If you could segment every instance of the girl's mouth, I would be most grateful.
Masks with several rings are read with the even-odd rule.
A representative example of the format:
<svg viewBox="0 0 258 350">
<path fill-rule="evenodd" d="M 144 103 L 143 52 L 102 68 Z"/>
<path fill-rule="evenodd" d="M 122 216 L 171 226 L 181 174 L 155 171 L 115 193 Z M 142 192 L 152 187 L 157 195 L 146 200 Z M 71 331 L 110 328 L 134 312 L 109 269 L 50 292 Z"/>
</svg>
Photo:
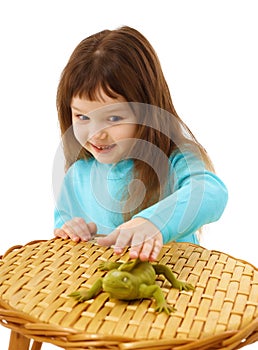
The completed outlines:
<svg viewBox="0 0 258 350">
<path fill-rule="evenodd" d="M 99 153 L 107 153 L 111 150 L 116 146 L 115 144 L 107 145 L 95 145 L 91 143 L 90 144 L 95 151 Z"/>
</svg>

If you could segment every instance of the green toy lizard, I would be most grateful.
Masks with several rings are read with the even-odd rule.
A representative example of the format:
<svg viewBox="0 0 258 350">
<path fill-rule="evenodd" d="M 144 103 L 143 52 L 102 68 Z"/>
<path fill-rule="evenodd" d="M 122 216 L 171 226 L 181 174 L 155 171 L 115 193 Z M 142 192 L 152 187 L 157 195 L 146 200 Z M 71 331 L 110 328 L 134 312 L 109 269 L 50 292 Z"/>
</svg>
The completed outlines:
<svg viewBox="0 0 258 350">
<path fill-rule="evenodd" d="M 166 265 L 158 264 L 153 264 L 149 262 L 145 262 L 135 259 L 124 263 L 118 262 L 106 262 L 100 264 L 99 269 L 103 271 L 109 271 L 103 278 L 99 278 L 88 291 L 76 291 L 68 295 L 81 302 L 88 300 L 99 294 L 101 291 L 108 292 L 111 298 L 123 300 L 132 300 L 148 298 L 154 298 L 157 305 L 155 311 L 160 312 L 164 311 L 168 314 L 175 311 L 175 309 L 167 304 L 161 289 L 155 282 L 156 274 L 163 274 L 173 287 L 182 290 L 194 290 L 194 288 L 191 284 L 177 280 L 173 273 Z"/>
</svg>

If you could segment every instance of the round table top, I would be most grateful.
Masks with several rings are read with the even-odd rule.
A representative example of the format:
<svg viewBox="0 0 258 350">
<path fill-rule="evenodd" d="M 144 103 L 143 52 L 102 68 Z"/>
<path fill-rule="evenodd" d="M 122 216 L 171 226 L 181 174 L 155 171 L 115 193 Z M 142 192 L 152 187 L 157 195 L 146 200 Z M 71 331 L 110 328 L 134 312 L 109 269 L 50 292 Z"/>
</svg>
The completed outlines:
<svg viewBox="0 0 258 350">
<path fill-rule="evenodd" d="M 39 341 L 47 341 L 59 346 L 89 349 L 111 348 L 116 349 L 177 349 L 177 350 L 218 348 L 223 349 L 236 349 L 258 340 L 258 270 L 252 265 L 222 252 L 208 250 L 200 246 L 188 243 L 172 243 L 164 245 L 158 259 L 159 263 L 167 265 L 179 279 L 189 282 L 195 287 L 194 291 L 180 291 L 171 287 L 170 283 L 161 275 L 157 276 L 156 283 L 160 286 L 168 304 L 176 308 L 176 311 L 168 315 L 164 312 L 159 313 L 155 312 L 155 300 L 149 299 L 123 301 L 110 298 L 108 293 L 102 292 L 93 299 L 80 303 L 67 295 L 78 289 L 89 289 L 99 277 L 104 276 L 106 272 L 98 269 L 100 263 L 107 261 L 129 261 L 128 252 L 121 256 L 114 255 L 112 248 L 102 247 L 93 242 L 85 242 L 75 243 L 70 240 L 54 239 L 46 241 L 33 241 L 24 246 L 11 247 L 0 260 L 0 318 L 1 324 Z"/>
</svg>

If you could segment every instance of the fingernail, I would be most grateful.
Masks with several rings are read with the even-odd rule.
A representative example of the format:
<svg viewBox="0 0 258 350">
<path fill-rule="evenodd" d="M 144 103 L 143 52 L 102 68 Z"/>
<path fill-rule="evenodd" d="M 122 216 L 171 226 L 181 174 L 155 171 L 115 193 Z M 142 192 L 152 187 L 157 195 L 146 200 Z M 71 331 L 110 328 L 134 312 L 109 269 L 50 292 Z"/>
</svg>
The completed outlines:
<svg viewBox="0 0 258 350">
<path fill-rule="evenodd" d="M 156 255 L 151 255 L 149 260 L 151 261 L 155 261 L 157 257 Z"/>
<path fill-rule="evenodd" d="M 132 259 L 133 257 L 133 259 L 138 257 L 138 256 L 137 252 L 133 251 L 130 251 L 130 254 L 129 254 Z"/>
<path fill-rule="evenodd" d="M 141 254 L 140 257 L 142 261 L 147 261 L 149 258 L 147 255 L 143 254 Z"/>
<path fill-rule="evenodd" d="M 124 251 L 120 248 L 118 248 L 114 247 L 114 251 L 116 254 L 120 254 Z"/>
</svg>

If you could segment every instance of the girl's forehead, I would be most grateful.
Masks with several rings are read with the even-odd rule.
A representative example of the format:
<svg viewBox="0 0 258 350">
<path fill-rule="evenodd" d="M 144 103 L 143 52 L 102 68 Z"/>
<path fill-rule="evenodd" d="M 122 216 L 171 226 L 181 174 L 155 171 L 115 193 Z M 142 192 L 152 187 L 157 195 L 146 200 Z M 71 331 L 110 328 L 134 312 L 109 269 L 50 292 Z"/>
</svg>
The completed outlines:
<svg viewBox="0 0 258 350">
<path fill-rule="evenodd" d="M 102 93 L 99 97 L 98 99 L 92 100 L 91 100 L 86 97 L 74 96 L 71 101 L 71 107 L 75 109 L 85 108 L 89 111 L 96 110 L 96 109 L 119 104 L 121 105 L 126 102 L 125 98 L 119 95 L 115 98 L 112 98 L 104 93 Z"/>
</svg>

